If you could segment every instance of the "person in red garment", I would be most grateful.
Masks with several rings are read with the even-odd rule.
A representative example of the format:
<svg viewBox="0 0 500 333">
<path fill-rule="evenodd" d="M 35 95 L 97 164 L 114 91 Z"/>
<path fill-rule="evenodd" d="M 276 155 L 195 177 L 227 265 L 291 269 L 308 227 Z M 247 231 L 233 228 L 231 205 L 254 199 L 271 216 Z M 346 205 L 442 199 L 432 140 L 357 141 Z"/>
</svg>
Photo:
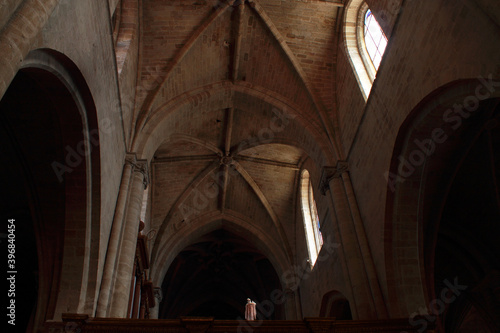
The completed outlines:
<svg viewBox="0 0 500 333">
<path fill-rule="evenodd" d="M 249 321 L 257 320 L 256 319 L 256 303 L 254 302 L 249 298 L 247 298 L 247 301 L 245 309 L 245 319 Z"/>
</svg>

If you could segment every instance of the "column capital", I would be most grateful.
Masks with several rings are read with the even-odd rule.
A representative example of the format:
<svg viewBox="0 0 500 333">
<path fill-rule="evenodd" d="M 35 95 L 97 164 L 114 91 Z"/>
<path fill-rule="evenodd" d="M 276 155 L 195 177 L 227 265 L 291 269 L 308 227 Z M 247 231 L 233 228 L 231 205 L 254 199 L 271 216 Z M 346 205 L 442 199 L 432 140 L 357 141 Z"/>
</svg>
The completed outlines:
<svg viewBox="0 0 500 333">
<path fill-rule="evenodd" d="M 125 164 L 135 165 L 137 161 L 137 157 L 136 153 L 128 152 L 127 152 L 125 156 Z"/>
<path fill-rule="evenodd" d="M 138 172 L 142 173 L 144 178 L 143 181 L 144 185 L 144 189 L 146 189 L 150 182 L 149 173 L 149 166 L 147 160 L 137 159 L 137 154 L 135 153 L 127 152 L 125 158 L 125 164 L 130 164 L 133 168 L 134 172 Z"/>
<path fill-rule="evenodd" d="M 145 190 L 148 186 L 150 182 L 149 172 L 149 168 L 148 161 L 146 160 L 137 160 L 137 162 L 135 166 L 135 171 L 139 172 L 143 174 L 143 180 L 144 188 Z"/>
<path fill-rule="evenodd" d="M 327 166 L 323 167 L 322 174 L 320 179 L 320 183 L 319 187 L 320 191 L 324 196 L 326 193 L 329 189 L 329 184 L 332 178 L 340 178 L 343 173 L 348 172 L 348 165 L 347 161 L 339 160 L 336 166 Z"/>
</svg>

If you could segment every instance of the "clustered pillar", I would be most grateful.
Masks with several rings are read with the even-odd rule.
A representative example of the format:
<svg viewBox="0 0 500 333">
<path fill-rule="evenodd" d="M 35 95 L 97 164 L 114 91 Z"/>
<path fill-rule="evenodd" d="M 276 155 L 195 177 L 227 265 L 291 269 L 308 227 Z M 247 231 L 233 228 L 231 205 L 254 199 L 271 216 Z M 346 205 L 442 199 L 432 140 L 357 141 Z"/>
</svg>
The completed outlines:
<svg viewBox="0 0 500 333">
<path fill-rule="evenodd" d="M 387 318 L 387 312 L 380 288 L 366 234 L 352 186 L 348 171 L 348 164 L 344 161 L 339 161 L 336 167 L 324 167 L 321 183 L 325 194 L 329 190 L 335 217 L 335 229 L 342 246 L 341 254 L 345 276 L 350 294 L 353 316 L 358 319 L 366 319 Z"/>
</svg>

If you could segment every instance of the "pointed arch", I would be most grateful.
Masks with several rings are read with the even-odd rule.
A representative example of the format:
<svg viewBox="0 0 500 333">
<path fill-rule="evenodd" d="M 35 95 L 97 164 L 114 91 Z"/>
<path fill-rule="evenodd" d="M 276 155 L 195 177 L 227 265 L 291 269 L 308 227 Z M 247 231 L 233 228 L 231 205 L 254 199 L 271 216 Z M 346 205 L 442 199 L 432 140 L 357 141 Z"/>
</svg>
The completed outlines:
<svg viewBox="0 0 500 333">
<path fill-rule="evenodd" d="M 91 246 L 100 242 L 100 164 L 99 131 L 96 108 L 89 88 L 82 74 L 72 60 L 61 53 L 51 49 L 39 49 L 29 52 L 17 75 L 34 87 L 32 91 L 21 91 L 20 97 L 29 100 L 31 94 L 42 94 L 47 101 L 47 106 L 26 104 L 26 116 L 42 113 L 42 117 L 52 117 L 60 120 L 52 123 L 61 129 L 53 128 L 53 133 L 60 133 L 61 139 L 49 142 L 44 138 L 33 144 L 29 149 L 47 143 L 43 148 L 55 152 L 46 156 L 54 159 L 47 161 L 50 171 L 43 180 L 35 179 L 37 203 L 33 207 L 39 211 L 37 218 L 40 247 L 51 249 L 54 240 L 50 234 L 47 223 L 52 224 L 44 213 L 51 201 L 42 194 L 47 189 L 37 183 L 51 181 L 62 193 L 65 202 L 55 210 L 61 209 L 60 223 L 64 226 L 56 231 L 61 239 L 61 257 L 54 256 L 54 260 L 51 264 L 48 256 L 42 256 L 41 265 L 48 275 L 48 270 L 54 269 L 55 274 L 60 274 L 60 280 L 68 282 L 50 291 L 50 295 L 39 298 L 39 309 L 43 308 L 44 297 L 50 300 L 45 319 L 60 318 L 61 313 L 69 311 L 92 313 L 94 307 L 97 284 L 90 284 L 89 281 L 98 281 L 99 246 Z M 19 128 L 19 134 L 27 131 L 30 126 L 28 122 L 26 127 Z M 29 133 L 34 135 L 40 131 L 35 129 Z M 33 162 L 28 159 L 28 164 L 35 163 L 39 165 L 40 161 Z M 43 169 L 38 167 L 33 169 L 35 173 Z M 43 314 L 37 314 L 38 320 L 42 320 Z M 57 278 L 51 284 L 56 285 Z"/>
<path fill-rule="evenodd" d="M 331 290 L 323 295 L 319 317 L 332 317 L 338 320 L 352 320 L 352 315 L 349 302 L 345 296 L 340 292 L 336 290 Z"/>
<path fill-rule="evenodd" d="M 401 127 L 396 142 L 388 175 L 385 229 L 385 246 L 387 273 L 387 279 L 389 286 L 389 297 L 394 305 L 390 312 L 396 316 L 405 316 L 426 305 L 433 299 L 440 299 L 440 287 L 445 278 L 436 278 L 435 272 L 441 268 L 434 265 L 437 244 L 447 245 L 442 238 L 438 242 L 438 233 L 442 233 L 441 225 L 444 214 L 444 208 L 450 194 L 450 188 L 465 157 L 480 133 L 488 126 L 497 126 L 498 120 L 490 121 L 492 110 L 490 101 L 500 97 L 499 91 L 490 92 L 481 80 L 468 79 L 452 82 L 439 88 L 430 94 L 415 107 Z M 462 115 L 453 111 L 455 105 L 464 105 Z M 467 232 L 463 234 L 466 239 L 474 233 Z M 457 242 L 463 244 L 464 239 L 454 237 Z M 468 262 L 465 255 L 462 262 Z M 466 107 L 473 111 L 466 111 Z M 479 162 L 474 163 L 479 166 Z"/>
<path fill-rule="evenodd" d="M 267 256 L 277 272 L 278 276 L 283 276 L 284 272 L 290 268 L 291 259 L 286 254 L 285 250 L 265 231 L 252 224 L 248 218 L 237 212 L 227 209 L 222 214 L 218 211 L 209 212 L 192 220 L 189 224 L 179 226 L 174 237 L 163 237 L 162 239 L 156 238 L 155 242 L 161 242 L 162 246 L 156 253 L 151 261 L 151 278 L 154 285 L 160 285 L 170 265 L 179 252 L 188 245 L 192 240 L 212 231 L 219 229 L 226 229 L 248 240 Z"/>
</svg>

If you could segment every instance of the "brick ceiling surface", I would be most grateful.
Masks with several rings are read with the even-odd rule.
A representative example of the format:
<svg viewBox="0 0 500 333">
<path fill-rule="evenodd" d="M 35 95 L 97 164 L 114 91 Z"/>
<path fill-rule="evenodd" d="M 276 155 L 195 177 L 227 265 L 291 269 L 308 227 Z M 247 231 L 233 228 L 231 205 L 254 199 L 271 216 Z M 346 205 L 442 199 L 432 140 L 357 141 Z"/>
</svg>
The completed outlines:
<svg viewBox="0 0 500 333">
<path fill-rule="evenodd" d="M 335 133 L 331 130 L 335 122 L 334 83 L 336 24 L 339 5 L 333 2 L 288 0 L 230 1 L 215 0 L 165 1 L 144 0 L 141 17 L 140 70 L 134 118 L 134 146 L 152 160 L 152 227 L 158 231 L 153 247 L 152 260 L 165 260 L 172 249 L 172 232 L 184 224 L 193 223 L 215 214 L 223 222 L 229 215 L 242 217 L 257 229 L 273 238 L 280 249 L 290 260 L 295 221 L 295 208 L 300 168 L 309 158 L 323 166 L 337 157 Z M 155 273 L 163 277 L 165 271 Z"/>
</svg>

